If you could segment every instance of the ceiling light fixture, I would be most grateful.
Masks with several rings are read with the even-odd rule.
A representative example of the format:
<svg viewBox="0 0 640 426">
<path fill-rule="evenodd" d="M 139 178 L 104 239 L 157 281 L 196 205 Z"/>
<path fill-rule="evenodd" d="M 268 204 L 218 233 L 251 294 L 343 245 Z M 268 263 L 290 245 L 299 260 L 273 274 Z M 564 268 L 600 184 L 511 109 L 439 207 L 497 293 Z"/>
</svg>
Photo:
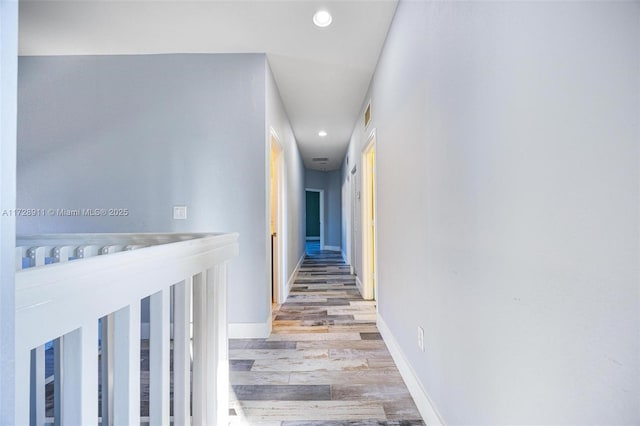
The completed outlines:
<svg viewBox="0 0 640 426">
<path fill-rule="evenodd" d="M 313 19 L 314 24 L 319 27 L 325 27 L 329 26 L 332 22 L 332 17 L 331 15 L 328 11 L 324 10 L 319 10 L 314 14 Z"/>
<path fill-rule="evenodd" d="M 327 136 L 327 132 L 323 130 L 322 130 L 318 132 L 318 136 L 322 137 L 326 137 Z"/>
</svg>

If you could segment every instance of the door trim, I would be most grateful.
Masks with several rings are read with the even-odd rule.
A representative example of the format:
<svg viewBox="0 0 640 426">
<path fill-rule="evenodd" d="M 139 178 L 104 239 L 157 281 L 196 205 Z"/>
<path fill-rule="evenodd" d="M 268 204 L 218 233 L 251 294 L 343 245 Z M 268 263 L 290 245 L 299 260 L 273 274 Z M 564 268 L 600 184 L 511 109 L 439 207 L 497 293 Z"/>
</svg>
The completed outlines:
<svg viewBox="0 0 640 426">
<path fill-rule="evenodd" d="M 363 298 L 367 300 L 377 299 L 378 268 L 377 255 L 378 250 L 377 241 L 377 207 L 376 168 L 377 162 L 375 158 L 376 148 L 376 129 L 373 129 L 369 135 L 367 143 L 362 151 L 361 162 L 362 169 L 361 188 L 361 207 L 362 251 L 362 270 Z M 368 156 L 373 153 L 374 155 L 373 168 L 369 165 Z M 369 219 L 373 216 L 373 224 Z M 370 192 L 368 188 L 373 188 Z M 370 201 L 373 196 L 373 202 Z"/>
<path fill-rule="evenodd" d="M 357 245 L 356 230 L 356 211 L 357 189 L 356 181 L 357 165 L 354 165 L 348 176 L 349 182 L 350 211 L 349 218 L 349 233 L 348 231 L 349 241 L 348 246 L 350 270 L 351 274 L 357 275 L 356 262 Z"/>
<path fill-rule="evenodd" d="M 267 205 L 267 221 L 266 225 L 267 229 L 266 235 L 267 253 L 266 252 L 269 280 L 268 278 L 269 287 L 268 291 L 270 308 L 274 301 L 279 304 L 284 303 L 287 294 L 285 274 L 286 276 L 285 259 L 287 237 L 284 224 L 284 182 L 285 178 L 284 171 L 284 151 L 277 134 L 274 129 L 270 127 L 268 148 L 267 155 L 267 186 L 268 190 Z M 271 155 L 272 150 L 276 151 L 275 162 L 276 171 L 276 197 L 277 209 L 275 221 L 276 243 L 274 252 L 276 260 L 275 265 L 277 268 L 277 277 L 275 285 L 272 282 L 272 266 L 274 265 L 271 253 L 271 246 L 272 242 L 271 231 L 271 222 L 272 218 L 271 205 Z M 273 299 L 271 296 L 271 286 L 273 285 Z"/>
</svg>

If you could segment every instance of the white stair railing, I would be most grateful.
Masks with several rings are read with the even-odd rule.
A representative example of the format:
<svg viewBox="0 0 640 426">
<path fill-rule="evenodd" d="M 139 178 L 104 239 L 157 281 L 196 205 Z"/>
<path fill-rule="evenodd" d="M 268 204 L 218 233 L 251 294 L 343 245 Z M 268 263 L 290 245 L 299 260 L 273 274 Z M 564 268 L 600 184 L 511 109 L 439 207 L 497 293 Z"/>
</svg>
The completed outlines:
<svg viewBox="0 0 640 426">
<path fill-rule="evenodd" d="M 16 425 L 130 425 L 148 422 L 153 425 L 222 425 L 227 423 L 228 408 L 227 289 L 226 265 L 238 252 L 237 234 L 62 234 L 18 237 L 16 287 Z M 140 418 L 141 301 L 147 297 L 149 301 L 149 417 Z M 53 416 L 47 417 L 45 386 L 53 381 Z M 53 354 L 53 377 L 45 378 L 45 353 Z M 171 343 L 173 343 L 173 370 L 169 370 Z M 173 374 L 173 398 L 169 399 L 171 374 Z M 98 378 L 99 358 L 102 375 Z M 171 402 L 174 414 L 170 418 Z"/>
</svg>

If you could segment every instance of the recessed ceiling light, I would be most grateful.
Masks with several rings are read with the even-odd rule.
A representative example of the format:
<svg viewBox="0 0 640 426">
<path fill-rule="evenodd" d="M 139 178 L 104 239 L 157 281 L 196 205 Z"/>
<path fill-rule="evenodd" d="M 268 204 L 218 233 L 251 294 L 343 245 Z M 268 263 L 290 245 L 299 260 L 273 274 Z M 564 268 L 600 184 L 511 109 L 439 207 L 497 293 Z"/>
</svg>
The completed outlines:
<svg viewBox="0 0 640 426">
<path fill-rule="evenodd" d="M 327 132 L 323 130 L 322 130 L 318 132 L 318 134 L 320 137 L 324 137 L 327 136 Z"/>
<path fill-rule="evenodd" d="M 330 25 L 332 21 L 332 17 L 330 13 L 328 11 L 324 10 L 319 10 L 314 14 L 313 19 L 314 24 L 319 27 L 326 27 Z"/>
</svg>

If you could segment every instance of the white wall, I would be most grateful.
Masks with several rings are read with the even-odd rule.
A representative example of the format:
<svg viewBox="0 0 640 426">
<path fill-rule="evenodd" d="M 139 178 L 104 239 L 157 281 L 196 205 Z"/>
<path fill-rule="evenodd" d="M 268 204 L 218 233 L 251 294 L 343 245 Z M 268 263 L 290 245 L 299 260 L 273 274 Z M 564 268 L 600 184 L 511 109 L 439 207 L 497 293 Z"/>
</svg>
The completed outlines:
<svg viewBox="0 0 640 426">
<path fill-rule="evenodd" d="M 341 248 L 342 230 L 342 215 L 341 211 L 342 207 L 341 176 L 340 170 L 326 172 L 308 169 L 305 170 L 305 187 L 313 189 L 324 189 L 324 217 L 322 218 L 324 225 L 324 245 L 335 248 Z"/>
<path fill-rule="evenodd" d="M 639 282 L 640 46 L 640 5 L 636 2 L 418 2 L 401 1 L 371 85 L 373 127 L 377 128 L 378 254 L 379 311 L 419 381 L 446 424 L 640 424 Z M 365 138 L 358 123 L 347 155 L 359 161 Z M 424 326 L 426 352 L 417 349 L 416 326 Z"/>
<path fill-rule="evenodd" d="M 132 56 L 21 57 L 19 64 L 18 145 L 18 206 L 27 208 L 129 208 L 130 214 L 125 217 L 46 217 L 18 220 L 18 230 L 22 233 L 63 232 L 154 232 L 236 231 L 240 233 L 240 256 L 231 262 L 229 272 L 230 323 L 264 323 L 269 313 L 265 232 L 265 56 L 256 55 L 156 55 Z M 172 205 L 188 205 L 188 219 L 182 221 L 172 219 Z"/>
<path fill-rule="evenodd" d="M 267 60 L 266 65 L 266 134 L 269 138 L 270 127 L 275 131 L 283 148 L 285 168 L 284 175 L 285 186 L 284 195 L 284 212 L 285 232 L 284 237 L 286 246 L 285 267 L 287 282 L 291 279 L 297 264 L 304 255 L 305 249 L 305 191 L 304 187 L 305 175 L 305 168 L 298 149 L 297 143 L 286 112 L 283 105 L 277 85 L 274 79 Z M 269 148 L 267 140 L 267 149 Z"/>
<path fill-rule="evenodd" d="M 14 260 L 15 250 L 15 217 L 11 214 L 16 206 L 16 155 L 17 71 L 18 19 L 18 1 L 0 1 L 0 8 L 0 372 L 0 424 L 7 425 L 14 424 L 14 350 L 15 298 L 14 276 L 15 264 Z"/>
</svg>

